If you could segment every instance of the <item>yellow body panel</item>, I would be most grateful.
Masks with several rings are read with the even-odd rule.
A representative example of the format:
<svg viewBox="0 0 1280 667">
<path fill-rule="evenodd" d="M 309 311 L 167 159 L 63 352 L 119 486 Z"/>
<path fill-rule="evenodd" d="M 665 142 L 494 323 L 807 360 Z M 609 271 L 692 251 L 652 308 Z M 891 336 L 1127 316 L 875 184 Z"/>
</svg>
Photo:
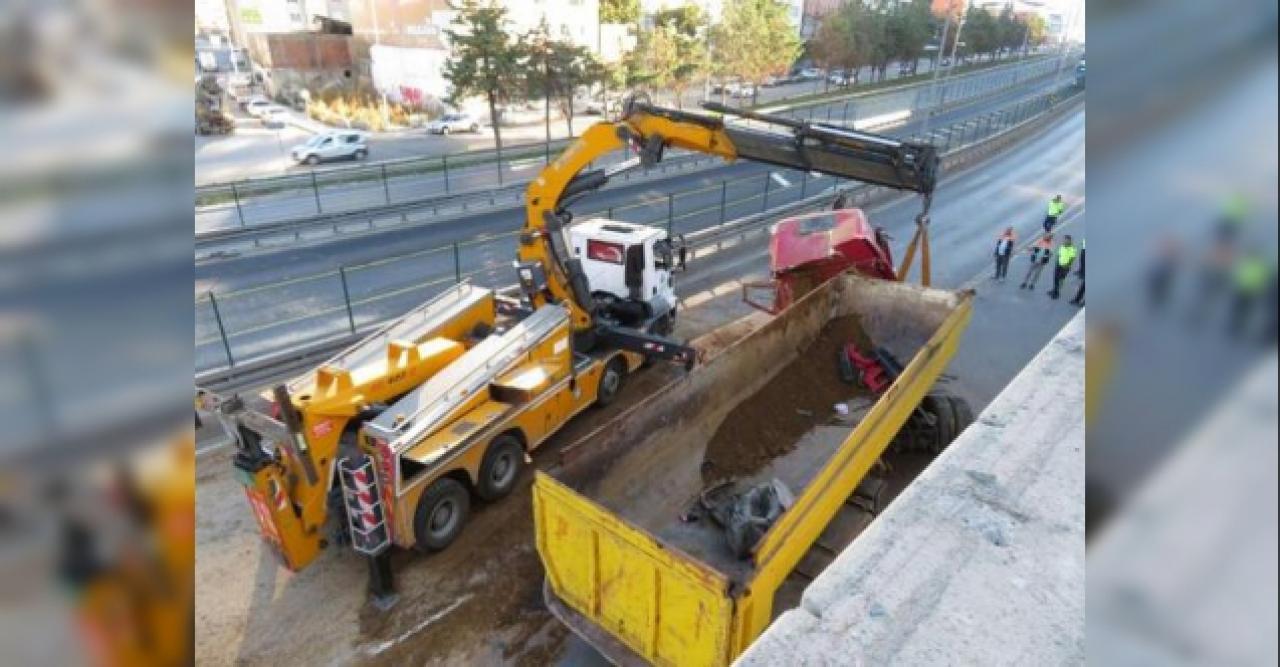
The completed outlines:
<svg viewBox="0 0 1280 667">
<path fill-rule="evenodd" d="M 399 455 L 401 460 L 429 464 L 427 470 L 410 478 L 401 478 L 392 514 L 394 542 L 405 548 L 414 546 L 413 519 L 421 496 L 438 478 L 463 476 L 474 485 L 478 481 L 484 456 L 493 440 L 502 434 L 514 433 L 531 452 L 570 420 L 595 402 L 601 374 L 608 362 L 619 355 L 626 361 L 628 372 L 637 369 L 643 361 L 641 356 L 625 352 L 593 358 L 575 366 L 571 342 L 572 328 L 567 320 L 563 326 L 529 351 L 527 355 L 483 390 L 472 396 L 423 439 Z"/>
<path fill-rule="evenodd" d="M 877 460 L 954 355 L 971 315 L 971 298 L 960 298 L 895 380 L 796 499 L 795 503 L 770 529 L 757 545 L 752 573 L 744 585 L 731 588 L 727 577 L 547 474 L 538 472 L 533 487 L 537 545 L 555 603 L 566 605 L 581 616 L 587 627 L 574 626 L 580 634 L 601 633 L 623 644 L 641 660 L 660 665 L 728 665 L 770 624 L 775 593 Z"/>
<path fill-rule="evenodd" d="M 729 642 L 725 630 L 731 624 L 733 601 L 728 595 L 729 582 L 724 576 L 678 552 L 664 548 L 659 541 L 539 471 L 535 479 L 533 500 L 536 530 L 536 543 L 553 589 L 566 604 L 596 622 L 640 656 L 656 664 L 695 667 L 727 663 Z"/>
</svg>

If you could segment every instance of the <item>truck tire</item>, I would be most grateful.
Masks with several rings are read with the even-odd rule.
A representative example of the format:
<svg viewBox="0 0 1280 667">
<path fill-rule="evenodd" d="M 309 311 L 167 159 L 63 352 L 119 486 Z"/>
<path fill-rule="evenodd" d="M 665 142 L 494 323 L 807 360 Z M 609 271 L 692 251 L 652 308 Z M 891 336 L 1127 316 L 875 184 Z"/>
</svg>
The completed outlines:
<svg viewBox="0 0 1280 667">
<path fill-rule="evenodd" d="M 455 479 L 446 477 L 437 480 L 425 491 L 419 501 L 414 520 L 415 548 L 426 553 L 438 552 L 449 546 L 461 531 L 469 515 L 470 496 L 466 487 Z"/>
<path fill-rule="evenodd" d="M 922 407 L 935 416 L 936 436 L 928 441 L 926 451 L 935 455 L 939 453 L 949 445 L 956 435 L 955 424 L 955 415 L 948 396 L 939 394 L 929 394 L 922 402 Z"/>
<path fill-rule="evenodd" d="M 973 423 L 975 417 L 972 408 L 964 398 L 953 395 L 947 395 L 952 406 L 955 417 L 954 437 L 958 437 L 967 427 Z"/>
<path fill-rule="evenodd" d="M 525 450 L 520 440 L 512 433 L 505 433 L 496 437 L 489 445 L 480 468 L 476 494 L 486 501 L 492 501 L 502 498 L 511 492 L 519 478 L 525 462 Z"/>
<path fill-rule="evenodd" d="M 621 390 L 625 380 L 626 372 L 625 364 L 621 357 L 614 357 L 606 366 L 600 377 L 595 405 L 599 407 L 606 407 L 614 401 Z"/>
</svg>

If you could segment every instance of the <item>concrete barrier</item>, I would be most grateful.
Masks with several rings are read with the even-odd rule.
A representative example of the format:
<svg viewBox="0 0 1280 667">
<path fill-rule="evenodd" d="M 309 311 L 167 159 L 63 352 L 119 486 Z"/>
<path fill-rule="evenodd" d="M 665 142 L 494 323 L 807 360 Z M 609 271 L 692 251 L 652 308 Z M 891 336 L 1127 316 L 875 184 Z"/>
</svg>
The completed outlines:
<svg viewBox="0 0 1280 667">
<path fill-rule="evenodd" d="M 786 612 L 734 663 L 741 666 L 794 665 L 971 664 L 1081 665 L 1085 660 L 1084 413 L 1084 313 L 1077 315 L 983 412 L 977 420 L 903 492 L 875 522 L 806 588 L 800 607 Z"/>
</svg>

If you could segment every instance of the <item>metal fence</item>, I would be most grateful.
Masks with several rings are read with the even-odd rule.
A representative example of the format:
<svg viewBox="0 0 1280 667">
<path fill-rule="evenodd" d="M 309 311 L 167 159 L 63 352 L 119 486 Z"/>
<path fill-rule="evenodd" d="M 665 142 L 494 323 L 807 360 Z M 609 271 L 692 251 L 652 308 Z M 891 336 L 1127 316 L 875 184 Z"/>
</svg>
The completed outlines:
<svg viewBox="0 0 1280 667">
<path fill-rule="evenodd" d="M 486 149 L 457 154 L 382 162 L 198 187 L 196 194 L 195 228 L 200 234 L 416 202 L 525 183 L 573 141 L 569 138 L 506 147 L 501 151 Z M 948 77 L 934 86 L 924 83 L 909 84 L 900 89 L 797 104 L 778 113 L 798 119 L 846 124 L 873 119 L 884 114 L 902 110 L 917 111 L 944 106 L 1002 91 L 1052 73 L 1056 61 L 1045 59 Z M 608 158 L 605 162 L 627 159 L 626 153 Z"/>
<path fill-rule="evenodd" d="M 195 302 L 195 363 L 197 372 L 228 368 L 329 338 L 338 339 L 369 330 L 415 306 L 445 288 L 464 280 L 493 289 L 510 284 L 517 231 L 471 241 L 418 251 L 243 290 L 201 295 Z M 777 169 L 629 204 L 578 214 L 579 220 L 598 215 L 624 221 L 666 227 L 670 233 L 696 237 L 732 221 L 805 199 L 843 181 Z M 974 144 L 1046 112 L 1058 102 L 1056 92 L 1020 102 L 1005 108 L 910 138 L 933 142 L 944 153 Z M 694 261 L 699 256 L 695 242 Z"/>
</svg>

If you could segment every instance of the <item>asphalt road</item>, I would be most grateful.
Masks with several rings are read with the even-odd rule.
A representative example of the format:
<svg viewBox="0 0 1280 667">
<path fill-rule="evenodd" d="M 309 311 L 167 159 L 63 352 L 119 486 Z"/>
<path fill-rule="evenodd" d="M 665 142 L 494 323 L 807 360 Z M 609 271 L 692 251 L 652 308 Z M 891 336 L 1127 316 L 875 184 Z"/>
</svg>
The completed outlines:
<svg viewBox="0 0 1280 667">
<path fill-rule="evenodd" d="M 218 295 L 216 311 L 205 299 L 196 305 L 196 369 L 226 365 L 228 353 L 218 333 L 220 327 L 229 333 L 232 359 L 239 361 L 363 327 L 405 311 L 461 276 L 490 288 L 509 284 L 514 235 L 522 223 L 522 208 L 478 214 L 459 221 L 392 230 L 333 243 L 202 265 L 196 268 L 198 291 L 212 290 Z M 633 222 L 665 224 L 668 210 L 675 211 L 672 232 L 687 233 L 793 201 L 831 186 L 835 181 L 753 163 L 739 163 L 603 191 L 575 207 L 581 218 L 596 214 Z M 1026 90 L 1005 93 L 979 107 L 944 113 L 929 122 L 934 129 L 1045 91 L 1047 83 Z M 920 130 L 920 121 L 901 127 L 903 136 Z M 694 191 L 668 200 L 667 192 Z"/>
<path fill-rule="evenodd" d="M 223 202 L 196 209 L 196 231 L 223 229 L 351 211 L 460 192 L 469 192 L 532 180 L 548 158 L 556 157 L 558 145 L 549 152 L 525 148 L 516 156 L 498 163 L 489 152 L 483 156 L 488 161 L 468 166 L 460 162 L 475 162 L 475 156 L 452 155 L 453 166 L 432 156 L 441 155 L 440 150 L 424 146 L 402 157 L 432 158 L 415 166 L 423 171 L 397 176 L 395 170 L 404 167 L 392 167 L 386 179 L 379 163 L 353 167 L 349 163 L 291 170 L 292 178 L 238 184 L 236 193 L 225 192 Z M 1057 59 L 1052 58 L 1013 64 L 942 79 L 935 87 L 925 82 L 899 90 L 841 99 L 800 107 L 782 114 L 811 120 L 856 122 L 904 111 L 916 111 L 986 94 L 1053 71 L 1058 65 Z M 392 159 L 381 147 L 389 138 L 371 139 L 371 154 L 381 159 Z M 520 138 L 525 128 L 513 128 L 509 143 L 537 142 L 543 137 Z M 420 137 L 395 139 L 396 146 L 445 138 Z M 287 150 L 291 144 L 282 139 L 273 142 L 277 150 Z M 579 131 L 598 118 L 583 117 L 577 125 Z M 231 137 L 227 141 L 246 139 Z"/>
<path fill-rule="evenodd" d="M 309 137 L 307 131 L 290 127 L 277 131 L 261 128 L 256 120 L 248 119 L 237 130 L 237 134 L 229 137 L 195 137 L 195 176 L 197 184 L 222 182 L 258 176 L 273 176 L 304 171 L 288 158 L 288 149 Z M 493 146 L 492 135 L 487 130 L 478 134 L 456 134 L 449 136 L 427 135 L 422 129 L 376 135 L 371 140 L 371 152 L 378 160 L 386 160 L 465 152 Z M 761 88 L 759 103 L 824 92 L 824 81 L 818 80 Z M 545 139 L 545 130 L 541 123 L 503 129 L 505 140 L 515 143 L 537 142 Z M 565 136 L 568 131 L 563 120 L 553 120 L 551 129 L 553 138 Z M 899 68 L 894 62 L 887 71 L 887 79 L 899 79 Z M 591 116 L 575 116 L 575 129 L 591 121 Z M 930 60 L 920 59 L 918 73 L 929 73 Z M 686 91 L 686 104 L 703 91 Z M 864 82 L 870 79 L 869 68 L 864 68 L 861 75 Z M 674 102 L 664 97 L 664 102 Z"/>
</svg>

